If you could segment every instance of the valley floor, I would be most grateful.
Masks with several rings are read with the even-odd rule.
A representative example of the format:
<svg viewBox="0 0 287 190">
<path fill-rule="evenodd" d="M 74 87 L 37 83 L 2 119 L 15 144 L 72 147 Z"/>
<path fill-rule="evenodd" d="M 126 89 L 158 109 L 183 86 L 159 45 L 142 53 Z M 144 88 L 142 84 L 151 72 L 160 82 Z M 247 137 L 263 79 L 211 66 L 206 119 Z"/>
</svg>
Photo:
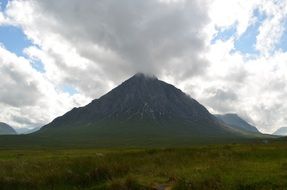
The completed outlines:
<svg viewBox="0 0 287 190">
<path fill-rule="evenodd" d="M 280 189 L 287 189 L 287 143 L 279 142 L 267 144 L 262 143 L 252 144 L 239 144 L 195 146 L 187 148 L 136 149 L 129 148 L 123 149 L 75 149 L 17 150 L 0 150 L 0 189 L 14 190 L 21 189 L 112 189 L 120 190 L 153 189 L 163 190 L 168 189 L 182 190 L 189 189 Z"/>
</svg>

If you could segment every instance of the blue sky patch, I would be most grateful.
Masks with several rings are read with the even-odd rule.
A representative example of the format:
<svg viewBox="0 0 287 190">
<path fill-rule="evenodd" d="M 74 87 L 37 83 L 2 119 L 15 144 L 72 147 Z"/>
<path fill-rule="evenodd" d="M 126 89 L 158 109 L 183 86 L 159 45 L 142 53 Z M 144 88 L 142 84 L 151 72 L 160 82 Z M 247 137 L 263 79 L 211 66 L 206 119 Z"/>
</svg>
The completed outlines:
<svg viewBox="0 0 287 190">
<path fill-rule="evenodd" d="M 19 56 L 24 56 L 23 51 L 25 48 L 31 45 L 32 45 L 31 41 L 27 39 L 26 35 L 23 33 L 22 29 L 18 28 L 19 27 L 12 26 L 2 25 L 4 26 L 0 26 L 0 43 L 4 45 L 6 49 L 14 53 Z"/>
<path fill-rule="evenodd" d="M 279 49 L 280 49 L 285 52 L 287 52 L 287 17 L 284 23 L 284 31 L 282 36 L 277 46 L 275 47 Z"/>
<path fill-rule="evenodd" d="M 236 48 L 234 49 L 243 53 L 252 54 L 256 54 L 260 53 L 256 50 L 255 46 L 256 42 L 256 36 L 257 36 L 259 32 L 259 28 L 264 20 L 266 19 L 266 17 L 263 13 L 258 10 L 255 10 L 254 12 L 254 16 L 255 16 L 257 20 L 256 21 L 253 25 L 250 25 L 244 33 L 237 39 L 236 40 L 234 46 Z"/>
<path fill-rule="evenodd" d="M 64 92 L 65 92 L 71 95 L 77 94 L 79 92 L 72 86 L 67 84 L 63 84 L 65 85 L 62 85 L 60 89 Z"/>
<path fill-rule="evenodd" d="M 251 26 L 246 30 L 244 34 L 243 34 L 236 40 L 234 46 L 236 48 L 234 49 L 243 53 L 254 54 L 254 53 L 258 53 L 255 47 L 256 41 L 256 37 L 258 33 L 258 30 L 259 26 L 255 25 Z"/>
<path fill-rule="evenodd" d="M 44 73 L 45 72 L 45 68 L 43 63 L 39 60 L 32 60 L 30 61 L 33 68 L 39 72 Z"/>
<path fill-rule="evenodd" d="M 4 11 L 6 8 L 8 1 L 9 0 L 0 0 L 0 11 Z"/>
<path fill-rule="evenodd" d="M 226 41 L 231 38 L 231 37 L 235 35 L 236 31 L 236 24 L 233 24 L 233 25 L 228 28 L 227 28 L 223 30 L 218 29 L 220 30 L 219 31 L 215 37 L 211 40 L 211 44 L 213 44 L 218 40 Z"/>
<path fill-rule="evenodd" d="M 27 39 L 26 35 L 23 33 L 22 29 L 14 26 L 8 25 L 2 25 L 4 26 L 0 26 L 0 43 L 4 45 L 5 49 L 16 54 L 18 56 L 22 56 L 28 59 L 30 58 L 28 56 L 22 51 L 26 48 L 32 45 L 33 45 L 31 41 Z M 32 59 L 31 62 L 32 67 L 39 72 L 45 72 L 45 69 L 43 63 L 39 60 Z"/>
</svg>

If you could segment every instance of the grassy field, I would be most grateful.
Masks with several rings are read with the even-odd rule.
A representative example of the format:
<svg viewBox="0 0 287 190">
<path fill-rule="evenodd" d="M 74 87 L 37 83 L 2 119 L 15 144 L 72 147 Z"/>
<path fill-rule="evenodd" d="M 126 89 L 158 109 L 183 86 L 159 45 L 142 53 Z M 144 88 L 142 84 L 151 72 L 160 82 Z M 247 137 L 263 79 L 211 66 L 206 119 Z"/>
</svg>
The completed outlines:
<svg viewBox="0 0 287 190">
<path fill-rule="evenodd" d="M 260 143 L 254 144 L 207 145 L 184 148 L 132 149 L 133 148 L 118 149 L 50 149 L 42 150 L 34 149 L 16 150 L 0 149 L 0 189 L 14 190 L 21 189 L 112 189 L 120 190 L 137 189 L 160 189 L 158 190 L 170 189 L 180 190 L 191 189 L 287 189 L 287 144 L 280 142 L 267 144 Z"/>
</svg>

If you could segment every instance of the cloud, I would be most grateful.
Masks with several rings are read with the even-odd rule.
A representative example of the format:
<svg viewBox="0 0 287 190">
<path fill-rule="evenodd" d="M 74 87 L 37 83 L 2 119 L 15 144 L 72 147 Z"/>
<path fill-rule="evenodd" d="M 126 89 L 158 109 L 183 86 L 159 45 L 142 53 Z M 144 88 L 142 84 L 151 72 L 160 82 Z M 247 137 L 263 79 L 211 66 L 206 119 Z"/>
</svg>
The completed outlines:
<svg viewBox="0 0 287 190">
<path fill-rule="evenodd" d="M 10 53 L 2 47 L 0 47 L 0 71 L 1 79 L 0 88 L 2 89 L 0 95 L 0 102 L 4 103 L 8 105 L 21 107 L 26 105 L 35 104 L 39 97 L 42 96 L 38 89 L 38 80 L 36 80 L 37 75 L 34 70 L 30 67 L 30 63 L 24 59 L 19 58 L 15 55 Z"/>
<path fill-rule="evenodd" d="M 287 56 L 287 52 L 278 51 L 274 54 L 269 56 L 260 56 L 250 59 L 248 55 L 241 54 L 240 52 L 233 51 L 233 40 L 224 42 L 219 41 L 211 46 L 210 51 L 206 53 L 209 57 L 209 61 L 213 63 L 209 67 L 207 76 L 195 82 L 201 86 L 195 95 L 196 98 L 209 108 L 212 112 L 217 113 L 236 112 L 255 125 L 261 130 L 265 132 L 271 132 L 278 127 L 286 125 L 286 119 L 284 115 L 287 111 L 287 104 L 285 104 L 283 100 L 287 95 L 286 81 L 287 65 L 286 67 Z"/>
<path fill-rule="evenodd" d="M 276 44 L 278 44 L 284 32 L 284 22 L 286 22 L 287 10 L 287 1 L 267 1 L 260 7 L 262 12 L 263 11 L 264 11 L 267 17 L 259 29 L 259 34 L 257 35 L 256 48 L 258 50 L 262 53 L 266 55 L 266 54 L 273 53 L 275 50 Z"/>
<path fill-rule="evenodd" d="M 75 106 L 78 106 L 88 102 L 90 99 L 81 95 L 70 96 L 62 91 L 58 91 L 54 84 L 45 78 L 45 76 L 35 70 L 27 59 L 15 55 L 2 47 L 0 47 L 0 72 L 1 80 L 0 87 L 1 91 L 0 96 L 0 108 L 1 112 L 0 116 L 0 120 L 8 123 L 16 127 L 23 127 L 40 126 L 50 121 L 55 117 L 66 112 L 69 109 Z"/>
<path fill-rule="evenodd" d="M 202 74 L 207 64 L 202 57 L 198 56 L 205 48 L 204 37 L 201 33 L 202 29 L 208 21 L 208 16 L 205 11 L 207 6 L 201 1 L 196 0 L 165 3 L 153 0 L 141 1 L 125 0 L 120 2 L 112 0 L 90 1 L 83 2 L 75 1 L 62 0 L 57 2 L 45 1 L 14 1 L 10 6 L 8 12 L 9 16 L 18 22 L 32 40 L 45 49 L 47 54 L 57 57 L 57 66 L 70 66 L 74 60 L 66 60 L 68 53 L 62 50 L 72 51 L 76 55 L 91 62 L 87 67 L 95 70 L 95 74 L 102 75 L 106 75 L 114 80 L 127 76 L 138 71 L 160 74 L 167 72 L 175 76 L 182 77 L 186 76 L 190 71 L 192 75 Z M 19 7 L 24 7 L 21 12 L 18 11 Z M 175 63 L 177 66 L 177 70 L 173 71 Z M 60 47 L 64 43 L 67 47 Z M 78 73 L 83 76 L 83 72 Z M 68 71 L 65 75 L 69 75 Z M 57 44 L 56 39 L 60 44 Z"/>
<path fill-rule="evenodd" d="M 254 19 L 253 16 L 253 12 L 256 8 L 260 4 L 261 0 L 244 1 L 238 0 L 228 0 L 230 1 L 222 0 L 212 0 L 214 1 L 210 1 L 209 15 L 212 20 L 211 24 L 211 28 L 209 28 L 209 32 L 211 32 L 211 36 L 223 29 L 227 29 L 229 26 L 236 25 L 236 37 L 238 37 L 242 35 L 252 23 Z"/>
<path fill-rule="evenodd" d="M 230 113 L 234 112 L 234 108 L 237 106 L 235 105 L 238 101 L 238 97 L 236 93 L 232 90 L 228 89 L 222 89 L 214 87 L 213 88 L 207 89 L 205 91 L 205 97 L 201 98 L 202 103 L 203 103 L 214 109 L 218 112 L 223 113 Z"/>
</svg>

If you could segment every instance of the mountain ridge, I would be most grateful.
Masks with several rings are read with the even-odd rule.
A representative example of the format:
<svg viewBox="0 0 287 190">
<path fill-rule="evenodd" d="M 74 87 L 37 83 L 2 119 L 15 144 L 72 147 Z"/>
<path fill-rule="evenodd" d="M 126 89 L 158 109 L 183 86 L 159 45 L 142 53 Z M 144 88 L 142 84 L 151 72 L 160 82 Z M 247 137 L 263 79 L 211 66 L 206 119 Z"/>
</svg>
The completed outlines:
<svg viewBox="0 0 287 190">
<path fill-rule="evenodd" d="M 273 134 L 273 135 L 286 136 L 287 136 L 287 127 L 281 127 L 277 129 Z"/>
<path fill-rule="evenodd" d="M 142 119 L 146 117 L 149 119 L 161 119 L 161 117 L 170 118 L 172 114 L 175 115 L 171 110 L 179 115 L 183 118 L 189 118 L 189 114 L 197 114 L 196 119 L 212 120 L 213 116 L 209 114 L 208 110 L 202 106 L 195 100 L 181 91 L 181 90 L 172 85 L 159 80 L 155 76 L 151 77 L 141 73 L 137 73 L 132 77 L 125 81 L 117 87 L 108 92 L 108 93 L 93 101 L 84 107 L 74 108 L 69 112 L 83 112 L 88 111 L 89 113 L 98 114 L 97 117 L 91 119 L 113 119 L 118 118 L 133 119 Z M 173 107 L 163 106 L 171 99 L 179 96 L 182 100 L 177 100 L 177 103 L 185 107 L 184 103 L 193 104 L 201 110 L 192 110 L 193 113 L 184 112 Z M 159 93 L 155 93 L 153 91 L 159 91 Z M 86 119 L 90 116 L 85 115 Z M 76 114 L 73 116 L 80 116 Z M 134 110 L 131 108 L 136 107 Z M 115 103 L 115 97 L 117 98 Z"/>
<path fill-rule="evenodd" d="M 250 125 L 250 124 L 235 113 L 229 113 L 225 114 L 221 114 L 223 115 L 217 114 L 215 114 L 216 117 L 220 120 L 221 120 L 232 127 L 239 129 L 240 129 L 251 132 L 260 133 L 258 129 L 254 126 Z"/>
<path fill-rule="evenodd" d="M 6 123 L 0 122 L 0 135 L 16 135 L 17 133 L 14 128 L 13 128 L 7 124 Z"/>
</svg>

